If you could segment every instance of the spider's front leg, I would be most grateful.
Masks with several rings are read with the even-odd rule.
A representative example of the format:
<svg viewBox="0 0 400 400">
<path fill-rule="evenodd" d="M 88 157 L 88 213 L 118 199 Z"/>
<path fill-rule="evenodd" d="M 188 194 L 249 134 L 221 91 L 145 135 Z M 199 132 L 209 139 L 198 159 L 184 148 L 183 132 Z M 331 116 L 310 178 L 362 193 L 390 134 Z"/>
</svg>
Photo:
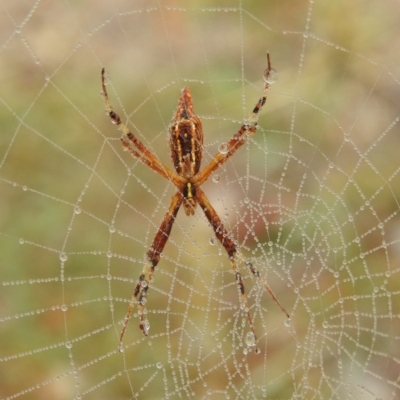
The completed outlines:
<svg viewBox="0 0 400 400">
<path fill-rule="evenodd" d="M 277 78 L 277 72 L 271 67 L 271 63 L 269 53 L 267 53 L 267 67 L 264 72 L 263 77 L 265 82 L 263 91 L 252 112 L 239 129 L 227 143 L 225 151 L 218 152 L 206 167 L 201 172 L 197 174 L 193 180 L 193 183 L 199 186 L 207 180 L 210 175 L 230 158 L 245 142 L 248 137 L 256 132 L 257 128 L 258 115 L 265 103 L 267 98 L 267 94 L 271 84 L 275 82 Z"/>
<path fill-rule="evenodd" d="M 145 264 L 135 287 L 126 316 L 125 317 L 120 336 L 120 349 L 121 347 L 123 338 L 130 318 L 136 303 L 138 303 L 138 312 L 140 320 L 140 328 L 145 336 L 148 336 L 149 323 L 145 317 L 144 307 L 146 300 L 147 292 L 152 281 L 155 270 L 160 258 L 160 256 L 168 239 L 177 214 L 184 198 L 180 192 L 177 192 L 172 198 L 170 206 L 157 232 L 150 249 L 147 253 L 148 260 Z"/>
<path fill-rule="evenodd" d="M 106 72 L 104 68 L 102 68 L 101 75 L 101 80 L 106 112 L 110 118 L 112 123 L 118 126 L 123 135 L 121 139 L 122 144 L 129 152 L 133 156 L 141 161 L 146 165 L 159 174 L 173 183 L 179 188 L 183 186 L 184 181 L 181 177 L 159 161 L 157 157 L 136 137 L 122 121 L 119 115 L 114 110 L 109 100 L 108 93 L 106 87 Z"/>
</svg>

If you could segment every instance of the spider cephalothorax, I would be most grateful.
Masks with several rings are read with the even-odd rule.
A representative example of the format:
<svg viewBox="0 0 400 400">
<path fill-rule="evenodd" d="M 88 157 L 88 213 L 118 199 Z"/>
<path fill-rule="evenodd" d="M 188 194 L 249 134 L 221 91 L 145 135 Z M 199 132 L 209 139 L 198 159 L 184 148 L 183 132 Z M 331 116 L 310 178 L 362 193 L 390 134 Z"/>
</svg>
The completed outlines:
<svg viewBox="0 0 400 400">
<path fill-rule="evenodd" d="M 267 92 L 276 75 L 276 71 L 271 68 L 270 58 L 267 53 L 268 65 L 264 73 L 264 88 L 261 97 L 247 119 L 224 147 L 224 151 L 218 152 L 204 169 L 200 171 L 203 146 L 203 134 L 201 121 L 194 112 L 192 98 L 189 88 L 182 89 L 179 99 L 178 107 L 172 119 L 169 129 L 169 141 L 172 160 L 176 173 L 159 161 L 157 157 L 138 139 L 129 130 L 114 111 L 109 101 L 105 83 L 105 70 L 102 68 L 102 85 L 106 110 L 113 123 L 117 125 L 123 134 L 121 140 L 124 147 L 133 155 L 160 175 L 172 182 L 178 190 L 173 196 L 168 210 L 157 232 L 147 255 L 148 260 L 145 264 L 133 292 L 132 298 L 124 322 L 120 337 L 120 346 L 135 304 L 137 303 L 141 330 L 147 337 L 149 329 L 149 323 L 145 316 L 144 307 L 148 290 L 161 254 L 168 239 L 179 208 L 183 205 L 186 215 L 193 215 L 197 204 L 199 204 L 214 231 L 217 238 L 227 252 L 246 311 L 249 324 L 255 343 L 256 337 L 251 316 L 248 305 L 242 278 L 237 266 L 237 248 L 216 212 L 210 203 L 201 186 L 218 167 L 227 161 L 244 143 L 248 137 L 256 132 L 258 114 L 266 100 Z M 288 318 L 290 317 L 252 263 L 246 262 L 247 266 L 252 274 L 260 280 L 264 287 Z"/>
</svg>

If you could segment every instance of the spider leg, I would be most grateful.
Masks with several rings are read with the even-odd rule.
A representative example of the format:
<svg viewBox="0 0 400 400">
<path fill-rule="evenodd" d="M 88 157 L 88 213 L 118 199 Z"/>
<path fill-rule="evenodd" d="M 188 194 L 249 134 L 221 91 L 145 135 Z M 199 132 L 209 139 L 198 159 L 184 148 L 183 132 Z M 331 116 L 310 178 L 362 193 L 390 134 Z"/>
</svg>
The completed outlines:
<svg viewBox="0 0 400 400">
<path fill-rule="evenodd" d="M 211 174 L 223 164 L 244 144 L 248 137 L 256 132 L 257 126 L 258 115 L 266 101 L 268 91 L 272 82 L 272 73 L 275 72 L 271 67 L 271 65 L 269 53 L 267 53 L 267 68 L 264 72 L 264 77 L 265 85 L 261 96 L 251 113 L 239 129 L 228 142 L 226 147 L 226 151 L 218 152 L 206 167 L 194 177 L 193 182 L 194 184 L 199 185 L 206 181 Z"/>
<path fill-rule="evenodd" d="M 234 272 L 236 277 L 236 281 L 241 293 L 242 300 L 246 310 L 247 310 L 247 317 L 251 331 L 254 336 L 254 341 L 258 340 L 255 333 L 251 315 L 249 309 L 243 281 L 240 273 L 238 270 L 236 262 L 236 257 L 237 251 L 235 243 L 231 240 L 228 233 L 215 210 L 210 203 L 206 195 L 200 188 L 196 188 L 196 199 L 200 206 L 203 210 L 208 220 L 212 226 L 216 236 L 227 252 Z M 259 271 L 254 267 L 252 263 L 245 261 L 245 263 L 254 276 L 258 278 L 268 293 L 274 301 L 280 308 L 285 315 L 290 318 L 289 314 L 279 301 L 265 280 L 260 275 Z"/>
<path fill-rule="evenodd" d="M 201 189 L 197 187 L 195 197 L 200 206 L 203 210 L 215 233 L 217 238 L 225 249 L 227 251 L 232 268 L 235 274 L 236 282 L 240 291 L 243 304 L 245 308 L 250 329 L 254 336 L 254 343 L 257 340 L 252 319 L 249 308 L 243 280 L 236 263 L 236 252 L 237 252 L 235 243 L 231 240 L 228 233 L 214 208 L 211 205 L 206 195 Z"/>
<path fill-rule="evenodd" d="M 245 261 L 245 265 L 249 268 L 250 272 L 257 278 L 258 278 L 261 283 L 270 296 L 279 307 L 289 320 L 290 316 L 286 310 L 276 297 L 272 290 L 267 283 L 261 276 L 259 272 L 250 261 Z"/>
<path fill-rule="evenodd" d="M 157 232 L 150 248 L 146 255 L 148 259 L 144 266 L 141 274 L 134 289 L 130 303 L 124 320 L 123 327 L 121 331 L 119 343 L 121 348 L 122 341 L 130 318 L 136 303 L 138 303 L 138 313 L 140 317 L 140 328 L 146 337 L 148 334 L 149 324 L 145 317 L 144 306 L 147 295 L 147 291 L 152 281 L 155 270 L 160 258 L 160 256 L 168 239 L 177 214 L 184 198 L 180 192 L 177 192 L 172 198 L 169 208 Z"/>
<path fill-rule="evenodd" d="M 142 161 L 146 165 L 165 178 L 166 178 L 173 182 L 178 188 L 182 188 L 185 182 L 184 179 L 160 162 L 154 154 L 134 135 L 122 121 L 120 117 L 113 109 L 110 103 L 105 82 L 105 69 L 103 68 L 101 72 L 102 88 L 104 96 L 105 106 L 107 112 L 111 120 L 124 135 L 121 139 L 122 144 L 130 153 L 132 155 Z"/>
</svg>

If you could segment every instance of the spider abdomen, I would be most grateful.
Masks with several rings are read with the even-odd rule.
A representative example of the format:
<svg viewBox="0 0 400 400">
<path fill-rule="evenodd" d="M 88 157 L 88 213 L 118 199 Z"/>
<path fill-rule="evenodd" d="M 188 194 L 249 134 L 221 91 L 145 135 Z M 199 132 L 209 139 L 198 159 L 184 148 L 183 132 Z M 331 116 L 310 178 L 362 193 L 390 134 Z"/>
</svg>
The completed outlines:
<svg viewBox="0 0 400 400">
<path fill-rule="evenodd" d="M 188 88 L 184 88 L 181 93 L 178 104 L 178 107 L 170 125 L 170 147 L 173 164 L 178 174 L 183 177 L 189 178 L 197 174 L 200 168 L 202 155 L 203 138 L 202 125 L 200 119 L 194 114 L 192 99 L 190 92 Z"/>
</svg>

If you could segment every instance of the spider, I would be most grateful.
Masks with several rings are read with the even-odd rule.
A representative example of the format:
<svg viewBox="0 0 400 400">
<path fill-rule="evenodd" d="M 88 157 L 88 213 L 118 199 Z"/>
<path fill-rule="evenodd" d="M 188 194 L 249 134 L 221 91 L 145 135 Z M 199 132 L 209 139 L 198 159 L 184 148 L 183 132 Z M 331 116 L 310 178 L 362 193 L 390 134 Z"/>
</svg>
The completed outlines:
<svg viewBox="0 0 400 400">
<path fill-rule="evenodd" d="M 170 151 L 176 173 L 160 162 L 158 158 L 131 132 L 111 106 L 107 92 L 105 78 L 105 68 L 101 71 L 102 88 L 106 111 L 110 118 L 112 123 L 116 124 L 123 135 L 121 139 L 122 145 L 134 156 L 154 171 L 174 184 L 177 190 L 173 196 L 168 210 L 155 236 L 151 246 L 147 253 L 147 260 L 134 288 L 132 296 L 123 324 L 119 340 L 120 348 L 130 318 L 136 303 L 138 304 L 138 313 L 140 321 L 140 328 L 144 335 L 148 335 L 150 325 L 147 319 L 144 307 L 148 291 L 165 245 L 168 240 L 174 222 L 181 205 L 187 216 L 194 215 L 197 203 L 201 207 L 217 238 L 228 254 L 229 258 L 247 315 L 253 343 L 257 341 L 252 318 L 249 309 L 243 280 L 237 266 L 238 254 L 237 248 L 206 195 L 201 188 L 202 184 L 244 144 L 247 138 L 256 132 L 258 114 L 266 101 L 267 93 L 277 74 L 271 67 L 270 56 L 267 52 L 267 67 L 263 75 L 265 84 L 261 97 L 256 104 L 252 112 L 239 129 L 227 143 L 223 150 L 219 151 L 204 169 L 200 171 L 203 147 L 203 138 L 202 123 L 194 111 L 190 89 L 186 87 L 181 91 L 177 108 L 169 127 L 169 139 Z M 258 278 L 273 300 L 289 318 L 289 315 L 252 263 L 244 262 L 252 274 Z"/>
</svg>

